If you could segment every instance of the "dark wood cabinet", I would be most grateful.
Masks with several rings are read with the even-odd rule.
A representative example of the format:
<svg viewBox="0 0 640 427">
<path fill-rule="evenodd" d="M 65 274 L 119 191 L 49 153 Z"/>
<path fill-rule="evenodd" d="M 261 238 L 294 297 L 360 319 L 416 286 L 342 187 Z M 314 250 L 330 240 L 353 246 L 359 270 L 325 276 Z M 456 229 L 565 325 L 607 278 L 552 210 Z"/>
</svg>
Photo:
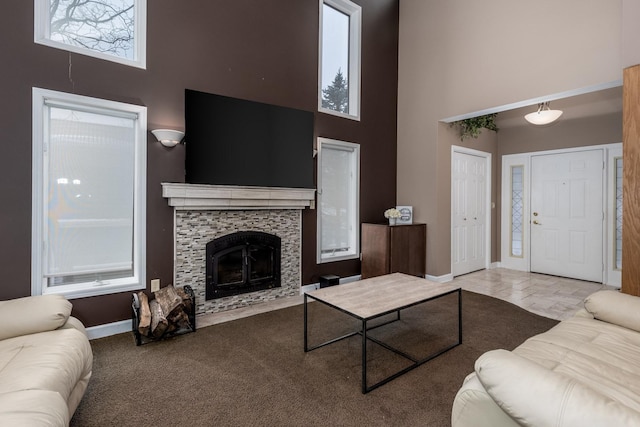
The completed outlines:
<svg viewBox="0 0 640 427">
<path fill-rule="evenodd" d="M 376 224 L 362 223 L 362 254 L 361 273 L 363 279 L 391 273 L 399 272 L 422 277 L 426 276 L 426 224 L 418 224 L 390 226 L 385 224 Z"/>
</svg>

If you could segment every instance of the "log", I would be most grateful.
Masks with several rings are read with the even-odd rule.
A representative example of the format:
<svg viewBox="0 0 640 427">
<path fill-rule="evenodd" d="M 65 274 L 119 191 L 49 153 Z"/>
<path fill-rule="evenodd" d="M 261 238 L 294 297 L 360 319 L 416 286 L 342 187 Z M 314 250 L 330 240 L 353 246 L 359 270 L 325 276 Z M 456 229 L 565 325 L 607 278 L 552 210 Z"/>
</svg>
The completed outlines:
<svg viewBox="0 0 640 427">
<path fill-rule="evenodd" d="M 149 305 L 148 297 L 144 292 L 140 291 L 138 294 L 138 298 L 140 306 L 138 315 L 139 317 L 138 331 L 141 335 L 145 336 L 149 336 L 150 329 L 151 323 L 151 313 Z"/>
<path fill-rule="evenodd" d="M 152 300 L 149 304 L 150 309 L 151 313 L 151 328 L 150 330 L 153 337 L 158 338 L 162 336 L 166 330 L 168 326 L 168 322 L 166 318 L 160 305 L 157 300 Z"/>
<path fill-rule="evenodd" d="M 177 294 L 181 297 L 183 305 L 184 305 L 184 311 L 187 313 L 192 313 L 193 311 L 193 306 L 191 298 L 184 290 L 183 288 L 176 288 L 176 290 Z"/>
<path fill-rule="evenodd" d="M 163 313 L 166 318 L 170 318 L 174 316 L 177 311 L 182 309 L 183 306 L 182 299 L 177 293 L 175 289 L 172 284 L 160 289 L 154 293 L 155 299 L 161 307 Z"/>
</svg>

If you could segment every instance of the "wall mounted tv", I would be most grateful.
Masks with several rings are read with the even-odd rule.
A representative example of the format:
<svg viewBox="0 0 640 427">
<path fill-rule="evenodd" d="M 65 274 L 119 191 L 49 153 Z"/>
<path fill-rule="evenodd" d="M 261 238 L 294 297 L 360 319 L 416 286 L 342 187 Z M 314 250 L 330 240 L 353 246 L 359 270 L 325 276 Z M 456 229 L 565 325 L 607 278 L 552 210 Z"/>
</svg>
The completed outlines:
<svg viewBox="0 0 640 427">
<path fill-rule="evenodd" d="M 244 100 L 186 89 L 185 94 L 185 113 L 186 183 L 205 184 L 305 188 L 314 188 L 313 177 L 313 146 L 314 116 L 312 112 Z"/>
</svg>

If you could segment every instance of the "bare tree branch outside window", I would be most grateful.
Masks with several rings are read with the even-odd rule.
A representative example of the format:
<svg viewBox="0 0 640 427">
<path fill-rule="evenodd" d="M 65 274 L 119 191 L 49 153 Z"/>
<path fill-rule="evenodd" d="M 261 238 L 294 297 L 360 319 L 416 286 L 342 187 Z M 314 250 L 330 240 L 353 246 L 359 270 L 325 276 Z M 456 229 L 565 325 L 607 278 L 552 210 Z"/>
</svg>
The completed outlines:
<svg viewBox="0 0 640 427">
<path fill-rule="evenodd" d="M 134 0 L 50 0 L 50 39 L 70 45 L 76 46 L 129 59 L 134 59 L 134 39 L 135 19 Z"/>
</svg>

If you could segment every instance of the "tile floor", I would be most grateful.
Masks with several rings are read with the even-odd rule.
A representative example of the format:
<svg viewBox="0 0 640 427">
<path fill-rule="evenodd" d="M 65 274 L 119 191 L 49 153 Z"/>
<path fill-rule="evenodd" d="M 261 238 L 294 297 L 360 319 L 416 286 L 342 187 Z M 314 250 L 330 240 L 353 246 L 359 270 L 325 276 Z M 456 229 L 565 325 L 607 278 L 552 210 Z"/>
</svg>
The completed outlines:
<svg viewBox="0 0 640 427">
<path fill-rule="evenodd" d="M 539 315 L 559 320 L 563 320 L 571 316 L 582 307 L 584 298 L 594 292 L 603 289 L 616 289 L 611 287 L 596 283 L 534 273 L 523 272 L 501 268 L 482 270 L 457 277 L 449 283 L 459 286 L 465 290 L 487 295 L 507 301 Z M 197 325 L 203 327 L 286 307 L 303 303 L 303 296 L 296 296 L 272 301 L 244 308 L 223 312 L 198 316 Z"/>
<path fill-rule="evenodd" d="M 483 270 L 456 277 L 451 283 L 459 286 L 463 289 L 487 295 L 504 300 L 519 306 L 533 313 L 558 320 L 564 320 L 583 307 L 584 298 L 594 292 L 604 289 L 617 289 L 612 287 L 596 283 L 534 273 L 524 272 L 500 268 Z"/>
</svg>

